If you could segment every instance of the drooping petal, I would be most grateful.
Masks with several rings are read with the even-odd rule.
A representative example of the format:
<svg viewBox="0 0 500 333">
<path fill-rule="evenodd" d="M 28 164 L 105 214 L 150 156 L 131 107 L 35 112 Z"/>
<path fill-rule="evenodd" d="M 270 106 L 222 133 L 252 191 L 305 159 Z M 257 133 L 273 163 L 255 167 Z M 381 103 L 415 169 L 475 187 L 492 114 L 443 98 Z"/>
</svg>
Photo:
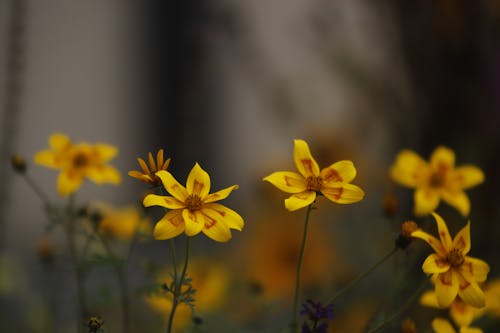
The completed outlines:
<svg viewBox="0 0 500 333">
<path fill-rule="evenodd" d="M 65 171 L 63 171 L 59 174 L 57 182 L 57 188 L 60 195 L 66 196 L 74 192 L 79 189 L 83 181 L 83 176 L 74 174 L 71 174 Z"/>
<path fill-rule="evenodd" d="M 199 233 L 202 229 L 205 223 L 205 220 L 203 214 L 199 211 L 191 211 L 188 209 L 184 209 L 182 210 L 182 214 L 185 224 L 185 232 L 187 236 L 193 236 Z"/>
<path fill-rule="evenodd" d="M 202 208 L 202 212 L 216 220 L 223 219 L 225 223 L 229 228 L 234 229 L 241 231 L 244 225 L 244 221 L 242 217 L 236 212 L 223 205 L 215 203 L 210 203 L 212 204 L 207 204 Z"/>
<path fill-rule="evenodd" d="M 426 215 L 432 212 L 436 209 L 439 204 L 440 198 L 439 193 L 435 191 L 426 189 L 419 188 L 415 190 L 414 197 L 414 211 L 415 215 L 419 216 Z"/>
<path fill-rule="evenodd" d="M 355 185 L 351 184 L 341 183 L 337 183 L 327 187 L 322 188 L 321 192 L 325 197 L 334 202 L 341 204 L 348 204 L 357 202 L 363 199 L 364 195 L 364 191 L 359 187 Z"/>
<path fill-rule="evenodd" d="M 52 134 L 49 138 L 49 145 L 53 150 L 58 151 L 62 150 L 70 146 L 71 142 L 70 138 L 66 135 L 59 133 L 54 133 L 56 134 Z"/>
<path fill-rule="evenodd" d="M 460 273 L 456 272 L 455 274 L 459 280 L 459 285 L 458 294 L 463 301 L 468 304 L 472 306 L 477 308 L 481 308 L 485 306 L 485 296 L 483 292 L 479 286 L 475 281 L 467 281 L 464 275 Z"/>
<path fill-rule="evenodd" d="M 35 154 L 34 159 L 35 163 L 42 165 L 46 167 L 54 168 L 58 168 L 59 166 L 56 155 L 53 151 L 49 150 L 45 150 L 39 152 Z"/>
<path fill-rule="evenodd" d="M 464 256 L 469 252 L 471 247 L 470 230 L 470 221 L 468 221 L 468 222 L 455 236 L 453 240 L 453 243 L 452 248 L 457 249 L 459 249 Z"/>
<path fill-rule="evenodd" d="M 300 193 L 292 194 L 289 198 L 285 199 L 285 208 L 290 211 L 294 211 L 307 206 L 313 203 L 316 198 L 316 192 L 310 191 L 305 191 Z"/>
<path fill-rule="evenodd" d="M 155 206 L 159 206 L 170 209 L 179 209 L 184 208 L 187 206 L 185 204 L 174 197 L 170 196 L 164 196 L 153 194 L 148 194 L 144 199 L 142 204 L 146 207 Z"/>
<path fill-rule="evenodd" d="M 436 222 L 439 235 L 442 244 L 445 250 L 448 251 L 452 250 L 452 240 L 449 231 L 445 222 L 442 218 L 441 216 L 434 212 L 432 212 L 432 214 Z"/>
<path fill-rule="evenodd" d="M 441 168 L 447 168 L 451 170 L 455 167 L 455 155 L 452 150 L 444 146 L 440 146 L 435 149 L 431 155 L 430 159 L 430 163 L 434 170 L 437 170 Z"/>
<path fill-rule="evenodd" d="M 154 228 L 153 234 L 155 239 L 159 240 L 163 240 L 172 238 L 177 236 L 183 232 L 185 228 L 185 224 L 182 215 L 182 210 L 175 209 L 177 210 L 172 210 L 166 213 L 163 218 L 158 221 Z"/>
<path fill-rule="evenodd" d="M 431 235 L 419 229 L 417 230 L 412 232 L 411 235 L 412 237 L 421 239 L 430 245 L 433 249 L 439 256 L 444 257 L 446 256 L 446 252 L 441 243 L 438 239 Z"/>
<path fill-rule="evenodd" d="M 352 161 L 348 160 L 343 160 L 335 163 L 321 170 L 320 174 L 323 181 L 327 184 L 338 182 L 350 183 L 354 179 L 356 175 L 356 170 Z"/>
<path fill-rule="evenodd" d="M 319 176 L 320 172 L 318 164 L 312 156 L 308 144 L 304 140 L 300 140 L 296 139 L 294 142 L 294 160 L 297 168 L 300 173 L 306 178 L 310 176 Z"/>
<path fill-rule="evenodd" d="M 441 307 L 447 307 L 453 302 L 457 295 L 459 290 L 459 283 L 457 274 L 452 271 L 454 270 L 450 270 L 444 273 L 437 274 L 435 279 L 434 279 L 436 295 L 438 300 L 438 305 Z"/>
<path fill-rule="evenodd" d="M 180 201 L 184 202 L 188 196 L 186 189 L 174 178 L 172 174 L 167 171 L 161 170 L 154 174 L 160 178 L 165 189 L 173 196 Z"/>
<path fill-rule="evenodd" d="M 206 236 L 216 241 L 221 242 L 226 242 L 230 240 L 232 236 L 229 228 L 226 223 L 224 218 L 223 218 L 217 213 L 211 210 L 203 209 L 202 212 L 204 214 L 204 218 L 205 222 L 202 231 Z"/>
<path fill-rule="evenodd" d="M 280 172 L 275 172 L 262 179 L 270 183 L 279 189 L 287 193 L 299 193 L 305 191 L 307 187 L 306 179 L 300 174 L 294 172 L 284 171 L 278 171 Z"/>
<path fill-rule="evenodd" d="M 97 184 L 109 183 L 114 184 L 119 184 L 121 181 L 121 176 L 119 171 L 115 168 L 111 166 L 107 165 L 103 165 L 98 167 L 88 169 L 85 175 L 91 180 Z"/>
<path fill-rule="evenodd" d="M 424 180 L 427 174 L 428 165 L 419 155 L 412 151 L 408 150 L 403 150 L 398 154 L 394 163 L 390 170 L 390 174 L 392 179 L 402 185 L 413 188 L 422 183 Z"/>
<path fill-rule="evenodd" d="M 420 303 L 421 305 L 435 308 L 439 308 L 437 297 L 434 291 L 429 290 L 422 294 L 422 295 L 420 298 Z"/>
<path fill-rule="evenodd" d="M 234 185 L 218 191 L 214 193 L 207 195 L 203 201 L 205 203 L 210 203 L 221 200 L 227 198 L 232 191 L 239 188 L 239 186 L 238 185 Z"/>
<path fill-rule="evenodd" d="M 99 144 L 95 144 L 94 148 L 97 153 L 100 157 L 101 161 L 106 162 L 113 158 L 118 154 L 118 150 L 117 147 L 108 144 L 98 143 Z"/>
<path fill-rule="evenodd" d="M 479 168 L 475 166 L 471 165 L 462 165 L 464 166 L 457 167 L 454 171 L 452 175 L 450 180 L 457 188 L 466 189 L 477 185 L 483 182 L 485 177 L 483 171 Z"/>
<path fill-rule="evenodd" d="M 202 169 L 198 163 L 195 163 L 194 167 L 191 170 L 188 176 L 186 184 L 186 189 L 189 194 L 195 194 L 199 196 L 203 200 L 207 196 L 210 191 L 210 178 L 207 172 Z"/>
<path fill-rule="evenodd" d="M 464 279 L 468 281 L 483 282 L 485 281 L 490 270 L 489 265 L 483 260 L 468 256 L 465 256 L 463 265 L 460 268 L 460 272 L 464 278 Z"/>
<path fill-rule="evenodd" d="M 441 318 L 435 318 L 432 322 L 432 327 L 435 333 L 456 333 L 455 329 L 453 327 L 448 320 Z"/>
<path fill-rule="evenodd" d="M 424 273 L 430 274 L 441 273 L 447 272 L 450 268 L 450 264 L 445 260 L 443 258 L 436 254 L 432 254 L 427 257 L 422 266 L 422 271 L 423 269 Z"/>
<path fill-rule="evenodd" d="M 445 201 L 449 204 L 454 207 L 464 216 L 468 216 L 470 209 L 470 202 L 466 193 L 462 190 L 451 190 L 445 189 L 442 193 L 442 197 L 444 201 Z"/>
</svg>

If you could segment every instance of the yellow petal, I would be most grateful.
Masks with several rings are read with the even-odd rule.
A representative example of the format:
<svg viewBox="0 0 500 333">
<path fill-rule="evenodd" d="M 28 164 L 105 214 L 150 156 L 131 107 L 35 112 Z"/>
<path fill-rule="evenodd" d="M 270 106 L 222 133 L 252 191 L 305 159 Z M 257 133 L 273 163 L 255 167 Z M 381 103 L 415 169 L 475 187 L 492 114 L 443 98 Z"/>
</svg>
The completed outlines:
<svg viewBox="0 0 500 333">
<path fill-rule="evenodd" d="M 172 210 L 167 212 L 162 219 L 158 221 L 154 228 L 153 234 L 155 239 L 160 240 L 169 239 L 177 236 L 183 232 L 185 227 L 184 220 L 182 216 L 182 210 Z"/>
<path fill-rule="evenodd" d="M 473 282 L 483 282 L 485 281 L 490 270 L 489 265 L 484 261 L 480 259 L 474 258 L 469 256 L 465 256 L 463 265 L 460 268 L 460 272 L 464 278 L 468 281 Z"/>
<path fill-rule="evenodd" d="M 459 283 L 457 274 L 450 270 L 448 272 L 435 275 L 437 277 L 434 279 L 435 285 L 435 290 L 438 301 L 438 305 L 441 307 L 448 307 L 455 299 L 459 291 Z"/>
<path fill-rule="evenodd" d="M 408 150 L 403 150 L 398 154 L 394 163 L 390 170 L 391 178 L 396 182 L 402 185 L 413 188 L 422 183 L 426 177 L 427 173 L 428 165 L 419 155 L 412 151 Z"/>
<path fill-rule="evenodd" d="M 284 171 L 278 171 L 280 172 L 275 172 L 268 176 L 262 179 L 270 183 L 279 189 L 287 193 L 299 193 L 305 191 L 307 188 L 306 180 L 302 175 L 294 172 Z"/>
<path fill-rule="evenodd" d="M 164 169 L 163 168 L 164 157 L 164 153 L 163 149 L 160 149 L 157 153 L 156 160 L 157 162 L 157 166 L 158 170 Z"/>
<path fill-rule="evenodd" d="M 231 234 L 230 230 L 225 221 L 223 217 L 216 212 L 209 210 L 203 209 L 202 212 L 204 215 L 204 223 L 202 231 L 206 236 L 216 241 L 221 242 L 228 242 L 231 238 Z"/>
<path fill-rule="evenodd" d="M 186 189 L 189 194 L 195 194 L 199 196 L 202 200 L 209 194 L 210 190 L 210 178 L 207 172 L 202 169 L 198 163 L 195 163 L 194 167 L 193 167 L 188 176 L 186 184 Z"/>
<path fill-rule="evenodd" d="M 485 306 L 485 296 L 483 292 L 476 282 L 467 281 L 460 273 L 453 274 L 458 276 L 460 281 L 459 285 L 458 294 L 463 301 L 468 304 L 476 308 L 481 308 Z"/>
<path fill-rule="evenodd" d="M 445 201 L 450 205 L 457 209 L 463 216 L 468 216 L 470 209 L 470 202 L 467 196 L 464 191 L 460 190 L 451 190 L 446 189 L 442 193 L 442 197 L 444 201 Z"/>
<path fill-rule="evenodd" d="M 243 229 L 244 225 L 244 221 L 242 217 L 236 212 L 220 204 L 214 203 L 205 205 L 202 209 L 202 212 L 206 215 L 218 220 L 218 219 L 222 218 L 227 226 L 232 229 L 235 229 L 239 231 Z"/>
<path fill-rule="evenodd" d="M 165 189 L 173 196 L 180 201 L 185 202 L 186 198 L 187 198 L 188 194 L 185 188 L 179 183 L 175 179 L 168 171 L 161 170 L 154 174 L 160 178 Z"/>
<path fill-rule="evenodd" d="M 145 174 L 152 174 L 152 173 L 149 168 L 146 162 L 141 158 L 137 158 L 137 160 L 138 162 Z"/>
<path fill-rule="evenodd" d="M 199 233 L 202 229 L 205 223 L 205 220 L 203 216 L 200 211 L 191 211 L 187 209 L 183 209 L 182 211 L 182 215 L 185 223 L 185 232 L 187 236 L 193 236 Z"/>
<path fill-rule="evenodd" d="M 433 152 L 430 158 L 430 164 L 434 170 L 445 167 L 451 170 L 454 168 L 455 162 L 455 155 L 452 150 L 448 148 L 443 146 L 438 146 Z"/>
<path fill-rule="evenodd" d="M 118 153 L 118 149 L 115 146 L 107 144 L 106 144 L 99 143 L 94 145 L 94 148 L 100 157 L 101 161 L 106 162 L 110 160 L 115 157 Z"/>
<path fill-rule="evenodd" d="M 232 191 L 239 188 L 239 186 L 238 185 L 234 185 L 216 192 L 211 194 L 207 195 L 203 201 L 205 203 L 210 203 L 221 200 L 227 198 Z"/>
<path fill-rule="evenodd" d="M 337 182 L 349 183 L 355 178 L 356 174 L 356 170 L 352 161 L 347 160 L 343 160 L 335 163 L 326 168 L 321 170 L 320 174 L 323 180 L 327 184 Z"/>
<path fill-rule="evenodd" d="M 411 235 L 412 237 L 421 239 L 428 243 L 434 250 L 436 253 L 442 257 L 445 257 L 447 253 L 438 239 L 431 235 L 419 229 L 420 230 L 413 231 Z"/>
<path fill-rule="evenodd" d="M 364 195 L 364 191 L 356 185 L 343 183 L 337 183 L 337 186 L 326 187 L 322 188 L 321 192 L 325 197 L 334 202 L 341 204 L 348 204 L 357 202 L 363 199 Z"/>
<path fill-rule="evenodd" d="M 471 246 L 470 231 L 470 221 L 468 221 L 468 222 L 455 236 L 453 240 L 453 243 L 452 248 L 461 250 L 462 255 L 466 255 L 470 250 Z"/>
<path fill-rule="evenodd" d="M 155 206 L 159 206 L 170 209 L 178 209 L 185 208 L 185 204 L 182 202 L 171 196 L 164 196 L 152 194 L 150 194 L 145 197 L 143 201 L 143 205 L 146 207 Z"/>
<path fill-rule="evenodd" d="M 439 308 L 437 297 L 434 291 L 426 291 L 420 298 L 420 303 L 421 305 L 435 308 Z"/>
<path fill-rule="evenodd" d="M 307 191 L 299 193 L 293 194 L 289 197 L 290 198 L 285 199 L 285 208 L 290 211 L 294 211 L 307 206 L 313 203 L 316 198 L 316 193 L 312 191 Z"/>
<path fill-rule="evenodd" d="M 471 327 L 461 327 L 459 333 L 483 333 L 483 330 L 479 328 Z"/>
<path fill-rule="evenodd" d="M 140 180 L 145 182 L 149 183 L 153 181 L 151 177 L 148 175 L 142 173 L 142 172 L 135 170 L 131 170 L 133 171 L 129 171 L 128 174 L 129 176 Z"/>
<path fill-rule="evenodd" d="M 116 168 L 106 165 L 93 168 L 87 170 L 86 175 L 88 178 L 97 184 L 110 183 L 115 185 L 121 183 L 121 176 L 119 172 Z"/>
<path fill-rule="evenodd" d="M 310 152 L 308 144 L 304 140 L 300 140 L 296 139 L 294 142 L 294 160 L 298 171 L 306 178 L 310 176 L 319 176 L 320 172 L 319 167 L 317 163 L 312 156 Z"/>
<path fill-rule="evenodd" d="M 448 251 L 452 250 L 452 240 L 449 231 L 445 222 L 442 218 L 441 216 L 434 212 L 432 212 L 432 214 L 436 222 L 439 235 L 441 242 L 441 243 L 446 251 Z"/>
<path fill-rule="evenodd" d="M 451 324 L 445 319 L 439 318 L 435 318 L 432 322 L 432 327 L 435 333 L 456 333 L 456 332 Z"/>
<path fill-rule="evenodd" d="M 160 170 L 158 169 L 152 154 L 150 151 L 148 154 L 148 158 L 149 164 L 151 168 L 152 172 L 155 172 Z"/>
<path fill-rule="evenodd" d="M 423 273 L 424 272 L 428 274 L 441 273 L 447 272 L 450 268 L 450 264 L 445 260 L 436 254 L 432 254 L 427 257 L 422 266 Z"/>
<path fill-rule="evenodd" d="M 63 134 L 59 133 L 54 133 L 56 134 L 52 134 L 49 138 L 49 144 L 52 149 L 58 151 L 62 150 L 66 148 L 71 145 L 71 141 L 69 137 Z"/>
<path fill-rule="evenodd" d="M 56 154 L 53 151 L 49 150 L 45 150 L 39 152 L 35 154 L 34 159 L 35 163 L 51 168 L 58 168 L 59 166 L 57 162 Z"/>
<path fill-rule="evenodd" d="M 435 191 L 424 189 L 418 188 L 420 189 L 415 190 L 414 197 L 414 211 L 415 215 L 419 216 L 426 215 L 434 211 L 437 207 L 439 203 L 440 199 L 439 193 Z"/>
<path fill-rule="evenodd" d="M 74 192 L 79 189 L 83 181 L 83 176 L 70 174 L 64 171 L 59 174 L 57 182 L 57 186 L 59 194 L 66 196 L 73 193 Z"/>
<path fill-rule="evenodd" d="M 454 171 L 452 175 L 451 180 L 456 187 L 463 189 L 467 189 L 471 187 L 475 186 L 483 182 L 485 177 L 481 169 L 475 166 L 471 165 L 462 165 L 464 166 L 457 167 Z"/>
<path fill-rule="evenodd" d="M 465 303 L 460 299 L 456 299 L 450 307 L 450 316 L 455 323 L 460 327 L 465 327 L 470 325 L 474 319 L 477 312 L 477 309 Z"/>
</svg>

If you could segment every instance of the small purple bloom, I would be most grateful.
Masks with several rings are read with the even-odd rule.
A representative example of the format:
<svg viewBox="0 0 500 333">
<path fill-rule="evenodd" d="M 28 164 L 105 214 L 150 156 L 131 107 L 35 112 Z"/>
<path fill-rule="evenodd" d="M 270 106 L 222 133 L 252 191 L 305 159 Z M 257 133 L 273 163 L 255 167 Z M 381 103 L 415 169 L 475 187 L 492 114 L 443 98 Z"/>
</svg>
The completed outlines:
<svg viewBox="0 0 500 333">
<path fill-rule="evenodd" d="M 302 324 L 301 333 L 327 333 L 328 324 L 325 322 L 319 322 L 322 320 L 328 320 L 333 319 L 333 304 L 328 304 L 324 307 L 319 301 L 315 302 L 311 300 L 307 300 L 306 303 L 302 303 L 302 308 L 300 315 L 307 316 L 307 321 Z"/>
</svg>

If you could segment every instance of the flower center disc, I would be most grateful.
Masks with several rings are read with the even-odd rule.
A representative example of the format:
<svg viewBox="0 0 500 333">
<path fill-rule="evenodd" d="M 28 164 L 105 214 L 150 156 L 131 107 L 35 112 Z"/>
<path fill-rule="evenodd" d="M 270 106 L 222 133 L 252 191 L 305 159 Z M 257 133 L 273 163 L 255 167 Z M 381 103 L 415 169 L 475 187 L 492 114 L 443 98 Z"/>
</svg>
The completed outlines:
<svg viewBox="0 0 500 333">
<path fill-rule="evenodd" d="M 464 261 L 464 257 L 459 249 L 454 249 L 451 251 L 447 253 L 446 258 L 449 264 L 453 267 L 458 267 L 462 265 Z"/>
<path fill-rule="evenodd" d="M 322 184 L 322 178 L 320 177 L 313 176 L 309 176 L 306 181 L 307 183 L 307 190 L 317 192 L 321 190 Z"/>
<path fill-rule="evenodd" d="M 197 195 L 192 194 L 188 196 L 185 201 L 186 207 L 187 208 L 191 211 L 195 211 L 201 209 L 202 205 L 202 201 L 200 197 Z"/>
<path fill-rule="evenodd" d="M 73 161 L 73 166 L 76 168 L 81 168 L 85 167 L 88 163 L 88 158 L 85 154 L 81 153 L 78 153 L 74 156 Z"/>
</svg>

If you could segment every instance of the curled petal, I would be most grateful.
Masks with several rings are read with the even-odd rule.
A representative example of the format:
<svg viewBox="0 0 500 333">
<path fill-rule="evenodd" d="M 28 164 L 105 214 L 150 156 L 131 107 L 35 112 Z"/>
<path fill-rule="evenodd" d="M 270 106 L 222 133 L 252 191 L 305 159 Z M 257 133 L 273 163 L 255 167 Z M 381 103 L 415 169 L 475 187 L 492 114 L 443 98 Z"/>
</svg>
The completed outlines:
<svg viewBox="0 0 500 333">
<path fill-rule="evenodd" d="M 239 186 L 238 185 L 234 185 L 216 192 L 211 194 L 207 195 L 203 201 L 205 202 L 203 203 L 210 203 L 221 200 L 227 198 L 232 191 L 239 188 Z"/>
<path fill-rule="evenodd" d="M 468 281 L 459 273 L 453 274 L 458 276 L 460 281 L 459 285 L 458 294 L 463 301 L 468 304 L 476 308 L 481 308 L 485 306 L 485 296 L 483 292 L 477 283 L 473 281 Z"/>
<path fill-rule="evenodd" d="M 471 246 L 470 231 L 470 221 L 468 221 L 468 222 L 455 236 L 453 240 L 453 243 L 452 248 L 461 250 L 462 255 L 466 255 L 470 250 Z"/>
<path fill-rule="evenodd" d="M 452 240 L 449 231 L 445 222 L 442 218 L 441 216 L 434 212 L 432 212 L 432 214 L 436 222 L 439 235 L 442 244 L 445 249 L 445 250 L 450 251 L 452 248 Z"/>
<path fill-rule="evenodd" d="M 199 211 L 191 211 L 188 209 L 184 209 L 182 210 L 182 214 L 185 224 L 185 232 L 187 236 L 193 236 L 199 233 L 202 229 L 205 223 L 205 220 L 203 214 Z"/>
<path fill-rule="evenodd" d="M 451 182 L 458 188 L 465 189 L 475 186 L 483 182 L 485 177 L 481 169 L 475 166 L 469 165 L 463 165 L 455 169 L 453 174 L 451 178 Z"/>
<path fill-rule="evenodd" d="M 221 242 L 226 242 L 230 240 L 232 236 L 229 228 L 227 224 L 225 219 L 221 215 L 214 211 L 209 209 L 203 209 L 202 212 L 204 215 L 204 225 L 202 231 L 206 236 L 216 241 Z"/>
<path fill-rule="evenodd" d="M 168 171 L 160 170 L 155 174 L 160 178 L 165 189 L 173 196 L 180 201 L 184 202 L 188 195 L 186 188 L 179 183 Z"/>
<path fill-rule="evenodd" d="M 302 175 L 294 172 L 284 171 L 275 172 L 268 176 L 262 179 L 270 183 L 279 189 L 287 193 L 299 193 L 305 191 L 307 188 L 306 180 Z"/>
<path fill-rule="evenodd" d="M 453 169 L 455 164 L 455 155 L 452 150 L 448 148 L 443 146 L 438 146 L 433 152 L 430 158 L 430 163 L 434 170 L 438 169 L 443 168 Z"/>
<path fill-rule="evenodd" d="M 419 216 L 426 215 L 434 211 L 437 207 L 439 205 L 440 197 L 438 192 L 426 189 L 419 188 L 415 191 L 414 196 L 414 211 L 415 215 Z"/>
<path fill-rule="evenodd" d="M 344 161 L 339 161 L 333 164 L 328 167 L 321 170 L 320 174 L 324 182 L 327 184 L 338 182 L 350 183 L 354 179 L 356 175 L 356 170 L 352 161 L 346 160 L 342 160 Z"/>
<path fill-rule="evenodd" d="M 448 320 L 441 318 L 435 318 L 432 322 L 432 327 L 435 333 L 456 333 L 455 329 L 453 327 Z"/>
<path fill-rule="evenodd" d="M 356 185 L 343 183 L 336 183 L 337 186 L 325 187 L 320 191 L 325 197 L 334 202 L 341 204 L 348 204 L 357 202 L 363 199 L 364 195 L 364 191 Z"/>
<path fill-rule="evenodd" d="M 428 243 L 440 257 L 445 257 L 447 252 L 446 252 L 441 243 L 438 239 L 431 235 L 419 229 L 417 230 L 412 232 L 411 235 L 412 237 L 421 239 Z"/>
<path fill-rule="evenodd" d="M 177 236 L 183 232 L 185 228 L 184 220 L 182 216 L 182 210 L 172 210 L 167 212 L 162 219 L 158 221 L 154 228 L 153 234 L 155 239 L 159 240 L 163 240 L 173 238 Z"/>
<path fill-rule="evenodd" d="M 312 156 L 310 152 L 308 144 L 304 140 L 300 140 L 296 139 L 294 142 L 294 159 L 296 166 L 299 171 L 304 177 L 315 176 L 319 176 L 320 172 L 318 164 Z"/>
<path fill-rule="evenodd" d="M 455 299 L 459 291 L 459 283 L 457 274 L 451 270 L 450 270 L 445 273 L 441 273 L 436 275 L 435 281 L 435 290 L 438 301 L 438 305 L 441 307 L 448 307 Z"/>
<path fill-rule="evenodd" d="M 450 205 L 454 207 L 464 216 L 468 216 L 470 211 L 470 202 L 466 193 L 462 190 L 451 190 L 447 189 L 442 192 L 442 196 L 443 200 L 447 202 Z"/>
<path fill-rule="evenodd" d="M 83 176 L 78 174 L 71 174 L 67 172 L 63 171 L 58 175 L 57 186 L 58 191 L 62 196 L 66 196 L 74 192 L 79 189 L 83 181 Z"/>
<path fill-rule="evenodd" d="M 477 282 L 483 282 L 485 281 L 490 270 L 489 265 L 484 261 L 480 259 L 474 258 L 469 256 L 465 256 L 463 265 L 460 268 L 460 272 L 466 281 Z"/>
<path fill-rule="evenodd" d="M 408 150 L 403 150 L 398 154 L 394 163 L 390 170 L 391 178 L 398 183 L 405 186 L 413 188 L 422 183 L 426 177 L 427 173 L 428 165 L 419 155 L 412 151 Z"/>
<path fill-rule="evenodd" d="M 185 207 L 185 204 L 174 197 L 170 196 L 163 196 L 154 194 L 150 194 L 145 197 L 143 201 L 143 205 L 146 207 L 156 206 L 160 206 L 169 209 L 180 209 Z"/>
<path fill-rule="evenodd" d="M 35 163 L 42 165 L 46 167 L 55 168 L 59 167 L 59 166 L 57 162 L 57 158 L 54 152 L 50 150 L 45 150 L 39 152 L 35 154 L 34 159 Z"/>
<path fill-rule="evenodd" d="M 211 185 L 209 176 L 207 172 L 202 169 L 198 163 L 195 163 L 194 167 L 191 170 L 188 176 L 186 184 L 186 189 L 189 194 L 195 194 L 199 196 L 203 200 L 207 196 L 210 191 L 210 187 Z"/>
<path fill-rule="evenodd" d="M 285 199 L 285 208 L 290 211 L 294 211 L 307 206 L 313 203 L 316 198 L 316 192 L 310 191 L 305 191 L 303 192 L 294 194 L 289 197 L 290 198 Z"/>
<path fill-rule="evenodd" d="M 56 134 L 52 134 L 49 138 L 49 144 L 52 149 L 58 151 L 62 150 L 70 146 L 71 142 L 70 138 L 66 135 L 59 133 L 54 133 Z"/>
<path fill-rule="evenodd" d="M 207 215 L 216 220 L 223 219 L 225 223 L 229 228 L 234 229 L 240 231 L 243 229 L 244 223 L 243 218 L 239 214 L 223 205 L 215 203 L 211 203 L 204 206 L 202 212 Z"/>
<path fill-rule="evenodd" d="M 442 259 L 439 255 L 435 254 L 432 254 L 427 257 L 422 266 L 422 270 L 426 273 L 429 274 L 442 273 L 446 272 L 450 269 L 450 265 L 446 260 Z"/>
</svg>

